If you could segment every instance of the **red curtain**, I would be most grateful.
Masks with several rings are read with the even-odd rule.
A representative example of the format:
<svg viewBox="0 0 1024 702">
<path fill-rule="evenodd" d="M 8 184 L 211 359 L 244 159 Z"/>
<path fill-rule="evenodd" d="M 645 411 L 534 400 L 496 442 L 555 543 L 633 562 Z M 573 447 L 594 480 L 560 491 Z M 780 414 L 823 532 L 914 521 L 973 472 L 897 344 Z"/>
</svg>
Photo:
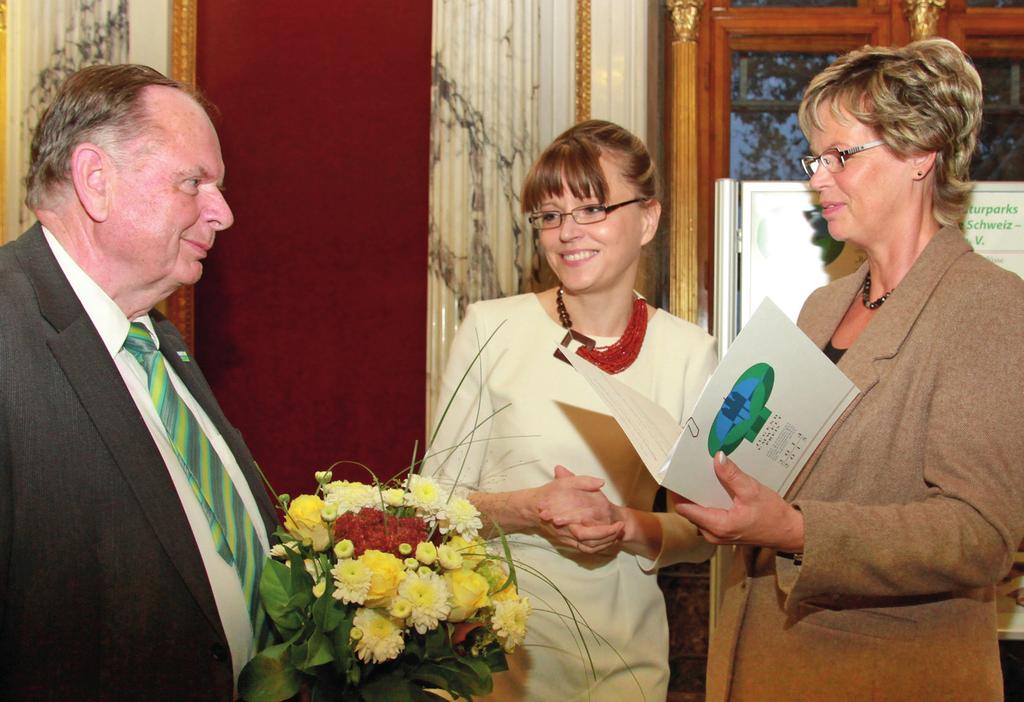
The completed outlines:
<svg viewBox="0 0 1024 702">
<path fill-rule="evenodd" d="M 196 356 L 230 420 L 241 430 L 260 465 L 278 491 L 294 494 L 312 490 L 312 471 L 342 460 L 362 462 L 383 478 L 407 466 L 424 426 L 431 3 L 423 1 L 305 0 L 291 3 L 218 0 L 198 3 L 197 85 L 217 108 L 216 122 L 226 165 L 226 196 L 235 214 L 235 225 L 219 236 L 196 290 Z M 359 480 L 368 477 L 362 469 L 346 464 L 335 473 Z"/>
</svg>

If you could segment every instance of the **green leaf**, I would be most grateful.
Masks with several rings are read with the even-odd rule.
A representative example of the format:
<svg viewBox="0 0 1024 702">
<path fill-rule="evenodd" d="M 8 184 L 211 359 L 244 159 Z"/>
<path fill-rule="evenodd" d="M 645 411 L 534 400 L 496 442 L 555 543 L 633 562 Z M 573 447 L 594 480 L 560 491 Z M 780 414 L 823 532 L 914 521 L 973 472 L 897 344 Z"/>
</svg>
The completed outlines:
<svg viewBox="0 0 1024 702">
<path fill-rule="evenodd" d="M 277 702 L 288 699 L 299 691 L 302 675 L 290 664 L 287 654 L 288 644 L 279 644 L 267 648 L 249 661 L 240 673 L 238 687 L 240 697 L 248 702 Z"/>
<path fill-rule="evenodd" d="M 350 637 L 354 613 L 346 610 L 343 614 L 343 618 L 339 625 L 333 632 L 332 641 L 335 654 L 335 668 L 340 672 L 347 672 L 349 681 L 353 684 L 357 684 L 359 680 L 359 669 Z"/>
<path fill-rule="evenodd" d="M 285 566 L 290 575 L 288 583 L 289 605 L 297 609 L 305 609 L 313 599 L 312 591 L 313 579 L 305 569 L 304 560 L 301 554 L 287 549 L 290 567 Z"/>
<path fill-rule="evenodd" d="M 451 645 L 447 630 L 443 627 L 439 627 L 429 632 L 424 636 L 424 645 L 425 658 L 436 660 L 454 656 L 455 654 Z"/>
<path fill-rule="evenodd" d="M 334 659 L 333 650 L 327 637 L 318 631 L 314 631 L 306 641 L 300 645 L 293 646 L 290 655 L 292 664 L 301 671 L 310 672 L 317 666 L 330 662 Z"/>
<path fill-rule="evenodd" d="M 312 688 L 309 702 L 336 702 L 350 700 L 358 698 L 358 693 L 350 690 L 343 679 L 339 679 L 326 669 L 321 669 Z"/>
<path fill-rule="evenodd" d="M 328 585 L 328 590 L 318 599 L 313 604 L 311 615 L 316 627 L 325 633 L 329 633 L 339 626 L 345 618 L 347 608 L 330 594 L 333 589 Z"/>
<path fill-rule="evenodd" d="M 424 698 L 417 693 L 421 692 L 421 688 L 398 674 L 394 673 L 389 675 L 384 675 L 376 678 L 359 689 L 360 696 L 364 702 L 418 702 Z"/>
<path fill-rule="evenodd" d="M 426 663 L 419 666 L 409 674 L 410 679 L 440 689 L 448 691 L 462 691 L 463 696 L 470 694 L 463 682 L 463 676 L 452 660 L 444 662 L 436 662 Z"/>
<path fill-rule="evenodd" d="M 490 672 L 485 663 L 472 657 L 461 657 L 451 661 L 451 666 L 458 676 L 453 680 L 451 690 L 466 698 L 475 695 L 483 695 L 492 691 L 493 683 Z"/>
<path fill-rule="evenodd" d="M 492 674 L 508 671 L 508 666 L 507 657 L 504 651 L 500 646 L 496 646 L 493 650 L 488 651 L 479 659 L 483 660 Z"/>
<path fill-rule="evenodd" d="M 278 629 L 288 633 L 296 631 L 302 627 L 303 621 L 301 614 L 292 603 L 291 583 L 292 579 L 291 569 L 279 562 L 272 560 L 268 560 L 262 572 L 259 588 L 260 596 L 265 610 Z"/>
</svg>

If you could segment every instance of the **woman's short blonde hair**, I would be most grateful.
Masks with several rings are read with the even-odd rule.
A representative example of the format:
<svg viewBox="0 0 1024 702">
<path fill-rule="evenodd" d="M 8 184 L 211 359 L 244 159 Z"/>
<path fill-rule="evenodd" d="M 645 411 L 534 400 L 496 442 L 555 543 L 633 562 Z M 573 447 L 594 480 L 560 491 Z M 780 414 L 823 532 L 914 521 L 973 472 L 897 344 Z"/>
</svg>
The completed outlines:
<svg viewBox="0 0 1024 702">
<path fill-rule="evenodd" d="M 587 120 L 571 127 L 556 138 L 541 154 L 531 167 L 524 181 L 521 196 L 521 207 L 524 212 L 534 212 L 546 198 L 561 195 L 566 186 L 577 199 L 594 198 L 606 203 L 609 186 L 600 165 L 600 158 L 603 153 L 616 159 L 626 180 L 635 187 L 638 196 L 647 199 L 658 199 L 659 185 L 655 165 L 643 141 L 619 125 L 604 120 Z"/>
<path fill-rule="evenodd" d="M 800 125 L 806 136 L 821 127 L 821 109 L 827 106 L 834 118 L 841 119 L 844 110 L 859 122 L 873 129 L 890 149 L 901 157 L 930 152 L 936 152 L 933 215 L 942 226 L 958 224 L 965 214 L 972 185 L 969 181 L 969 168 L 981 123 L 983 102 L 980 77 L 970 61 L 956 45 L 945 39 L 929 39 L 894 48 L 866 46 L 842 56 L 812 80 L 805 91 L 799 110 Z"/>
</svg>

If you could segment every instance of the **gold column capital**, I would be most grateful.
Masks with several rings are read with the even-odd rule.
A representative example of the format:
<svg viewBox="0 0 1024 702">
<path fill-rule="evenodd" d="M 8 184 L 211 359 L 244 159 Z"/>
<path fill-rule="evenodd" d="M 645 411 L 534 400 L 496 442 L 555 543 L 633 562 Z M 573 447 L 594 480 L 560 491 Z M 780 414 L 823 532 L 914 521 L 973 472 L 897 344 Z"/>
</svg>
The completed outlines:
<svg viewBox="0 0 1024 702">
<path fill-rule="evenodd" d="M 933 37 L 937 35 L 938 20 L 942 10 L 946 8 L 946 0 L 904 0 L 904 12 L 910 22 L 911 38 L 915 41 Z"/>
<path fill-rule="evenodd" d="M 666 0 L 666 7 L 671 15 L 674 31 L 673 42 L 696 43 L 698 36 L 700 17 L 704 4 L 704 0 Z"/>
</svg>

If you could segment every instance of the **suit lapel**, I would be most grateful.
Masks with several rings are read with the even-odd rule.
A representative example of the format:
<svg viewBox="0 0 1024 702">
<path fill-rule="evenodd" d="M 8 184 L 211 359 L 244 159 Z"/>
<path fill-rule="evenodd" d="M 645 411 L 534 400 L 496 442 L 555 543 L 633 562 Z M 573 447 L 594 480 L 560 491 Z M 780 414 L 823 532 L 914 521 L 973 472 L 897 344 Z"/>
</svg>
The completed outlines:
<svg viewBox="0 0 1024 702">
<path fill-rule="evenodd" d="M 891 296 L 840 360 L 838 366 L 861 391 L 819 445 L 787 493 L 787 499 L 795 499 L 829 442 L 845 421 L 880 380 L 905 341 L 936 287 L 955 260 L 971 250 L 958 227 L 948 227 L 939 231 L 918 258 Z M 801 317 L 801 327 L 819 348 L 823 348 L 832 336 L 850 305 L 860 293 L 867 266 L 866 262 L 857 272 L 837 282 L 821 292 L 821 299 L 815 300 L 807 314 Z"/>
<path fill-rule="evenodd" d="M 18 258 L 35 288 L 42 315 L 54 327 L 55 335 L 47 341 L 49 348 L 136 498 L 162 547 L 213 626 L 222 633 L 221 623 L 203 563 L 177 493 L 160 454 L 123 380 L 92 323 L 60 269 L 37 225 L 16 242 Z"/>
</svg>

